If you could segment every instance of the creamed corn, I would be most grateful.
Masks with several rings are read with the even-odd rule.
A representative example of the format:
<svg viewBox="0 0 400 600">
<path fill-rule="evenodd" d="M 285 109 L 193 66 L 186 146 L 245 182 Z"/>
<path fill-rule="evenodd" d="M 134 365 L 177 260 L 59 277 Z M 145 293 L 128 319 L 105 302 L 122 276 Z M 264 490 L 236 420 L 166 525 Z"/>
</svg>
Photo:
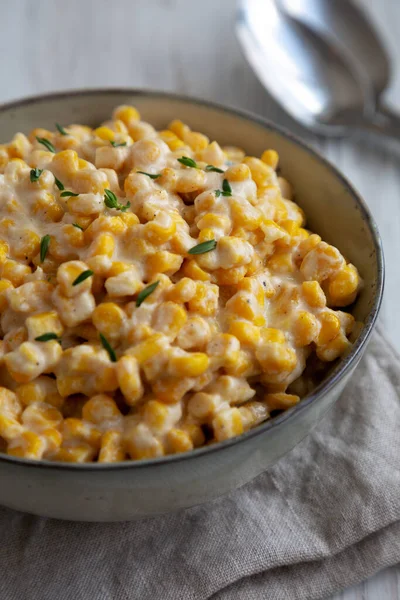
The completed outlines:
<svg viewBox="0 0 400 600">
<path fill-rule="evenodd" d="M 18 132 L 10 143 L 1 146 L 0 181 L 0 362 L 0 445 L 10 456 L 71 462 L 136 460 L 178 453 L 240 434 L 299 402 L 299 396 L 308 391 L 305 374 L 306 362 L 316 371 L 349 350 L 354 318 L 339 309 L 353 303 L 362 282 L 355 266 L 347 262 L 338 250 L 305 228 L 304 212 L 293 202 L 291 186 L 276 173 L 279 157 L 275 150 L 266 149 L 260 158 L 248 156 L 239 148 L 223 147 L 176 119 L 162 132 L 143 122 L 133 106 L 118 106 L 109 120 L 95 129 L 80 125 L 58 126 L 56 131 L 36 128 L 28 137 Z"/>
</svg>

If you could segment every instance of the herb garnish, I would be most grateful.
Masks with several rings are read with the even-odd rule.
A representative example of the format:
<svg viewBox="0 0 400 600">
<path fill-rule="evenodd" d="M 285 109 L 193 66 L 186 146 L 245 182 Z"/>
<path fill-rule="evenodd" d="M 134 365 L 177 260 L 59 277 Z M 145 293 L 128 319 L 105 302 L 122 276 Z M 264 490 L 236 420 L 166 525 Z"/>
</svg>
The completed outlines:
<svg viewBox="0 0 400 600">
<path fill-rule="evenodd" d="M 213 239 L 201 243 L 191 248 L 188 252 L 190 254 L 194 255 L 203 254 L 211 251 L 215 249 L 217 245 L 217 240 Z"/>
<path fill-rule="evenodd" d="M 47 149 L 48 150 L 53 153 L 56 153 L 56 151 L 53 145 L 50 141 L 45 138 L 43 138 L 36 136 L 36 140 L 41 144 L 45 146 Z"/>
<path fill-rule="evenodd" d="M 85 270 L 77 276 L 75 280 L 72 282 L 72 286 L 75 286 L 81 283 L 88 278 L 94 274 L 95 273 L 91 270 Z"/>
<path fill-rule="evenodd" d="M 159 280 L 155 282 L 142 289 L 138 295 L 136 301 L 136 306 L 139 307 L 143 302 L 156 288 L 160 282 Z"/>
<path fill-rule="evenodd" d="M 42 237 L 40 244 L 40 261 L 44 263 L 45 258 L 46 258 L 51 238 L 51 236 L 47 234 L 46 235 Z"/>
<path fill-rule="evenodd" d="M 33 183 L 38 181 L 43 171 L 42 169 L 35 168 L 30 170 L 30 181 Z"/>
<path fill-rule="evenodd" d="M 104 198 L 104 202 L 105 204 L 108 208 L 117 210 L 121 210 L 121 212 L 125 212 L 130 206 L 130 202 L 129 202 L 125 205 L 119 203 L 117 198 L 115 194 L 110 190 L 105 188 L 104 193 L 105 193 Z"/>
<path fill-rule="evenodd" d="M 108 352 L 110 360 L 113 362 L 117 362 L 117 358 L 115 352 L 106 338 L 101 332 L 99 335 L 101 343 L 104 349 Z"/>
</svg>

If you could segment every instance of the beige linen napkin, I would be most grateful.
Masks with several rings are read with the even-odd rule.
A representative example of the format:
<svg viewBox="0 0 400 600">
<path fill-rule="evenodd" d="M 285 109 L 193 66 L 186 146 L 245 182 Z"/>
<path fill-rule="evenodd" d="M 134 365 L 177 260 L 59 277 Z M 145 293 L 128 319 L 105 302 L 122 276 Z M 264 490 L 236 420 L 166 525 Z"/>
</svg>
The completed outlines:
<svg viewBox="0 0 400 600">
<path fill-rule="evenodd" d="M 0 600 L 11 600 L 235 600 L 310 600 L 327 597 L 338 590 L 360 581 L 382 568 L 400 562 L 400 359 L 379 330 L 373 337 L 364 359 L 339 401 L 312 434 L 274 467 L 243 488 L 209 504 L 170 515 L 131 523 L 111 524 L 82 524 L 43 519 L 0 508 Z"/>
</svg>

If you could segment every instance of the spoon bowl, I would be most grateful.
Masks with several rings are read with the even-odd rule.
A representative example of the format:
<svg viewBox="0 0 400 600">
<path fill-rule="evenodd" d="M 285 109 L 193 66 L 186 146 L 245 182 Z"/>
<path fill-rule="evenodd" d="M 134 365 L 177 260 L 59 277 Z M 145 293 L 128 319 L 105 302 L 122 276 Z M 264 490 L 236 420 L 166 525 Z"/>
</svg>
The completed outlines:
<svg viewBox="0 0 400 600">
<path fill-rule="evenodd" d="M 261 82 L 280 105 L 294 118 L 306 127 L 318 133 L 341 136 L 351 133 L 361 134 L 368 132 L 400 141 L 400 118 L 388 111 L 376 111 L 367 88 L 367 76 L 357 78 L 355 62 L 349 59 L 343 49 L 329 42 L 328 36 L 324 35 L 313 25 L 294 18 L 283 9 L 281 0 L 240 0 L 237 18 L 236 32 L 246 58 Z M 381 89 L 389 79 L 389 71 L 386 67 L 380 79 L 376 76 L 376 89 Z M 388 66 L 387 60 L 382 53 L 379 61 Z M 320 0 L 311 0 L 317 4 Z M 380 70 L 374 66 L 374 72 Z"/>
</svg>

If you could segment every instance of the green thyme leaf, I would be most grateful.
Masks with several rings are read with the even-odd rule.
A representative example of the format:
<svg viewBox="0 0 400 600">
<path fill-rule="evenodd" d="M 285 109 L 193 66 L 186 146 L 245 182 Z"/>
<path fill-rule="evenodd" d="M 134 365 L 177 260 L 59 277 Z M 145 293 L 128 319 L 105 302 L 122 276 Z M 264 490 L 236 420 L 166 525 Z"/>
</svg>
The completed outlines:
<svg viewBox="0 0 400 600">
<path fill-rule="evenodd" d="M 220 190 L 215 190 L 215 195 L 217 198 L 221 196 L 232 196 L 232 190 L 228 180 L 224 178 L 222 186 L 222 191 Z"/>
<path fill-rule="evenodd" d="M 55 124 L 56 128 L 61 135 L 68 135 L 68 133 L 60 124 L 56 123 Z"/>
<path fill-rule="evenodd" d="M 105 188 L 104 193 L 105 191 L 104 198 L 104 202 L 107 207 L 111 209 L 120 210 L 121 212 L 125 212 L 130 206 L 131 205 L 129 201 L 126 205 L 119 203 L 117 198 L 115 194 L 110 190 Z"/>
<path fill-rule="evenodd" d="M 48 235 L 43 236 L 40 243 L 40 261 L 44 263 L 45 258 L 46 258 L 51 238 L 51 236 L 47 234 Z"/>
<path fill-rule="evenodd" d="M 210 172 L 224 173 L 225 172 L 221 169 L 212 165 L 208 165 L 205 167 L 205 171 Z"/>
<path fill-rule="evenodd" d="M 160 177 L 162 175 L 160 174 L 151 174 L 146 172 L 140 171 L 138 171 L 136 172 L 147 176 L 154 180 Z"/>
<path fill-rule="evenodd" d="M 136 301 L 136 306 L 139 307 L 143 302 L 156 288 L 160 282 L 156 281 L 143 289 L 141 291 L 138 295 Z"/>
<path fill-rule="evenodd" d="M 79 224 L 75 223 L 73 223 L 73 226 L 81 230 L 82 232 L 83 230 L 83 229 Z"/>
<path fill-rule="evenodd" d="M 51 332 L 47 332 L 49 333 L 45 333 L 35 338 L 35 341 L 44 342 L 51 341 L 49 340 L 54 340 L 61 341 L 59 337 L 55 333 Z"/>
<path fill-rule="evenodd" d="M 117 358 L 115 352 L 106 338 L 101 332 L 99 335 L 101 343 L 104 349 L 108 352 L 110 360 L 113 362 L 117 362 Z"/>
<path fill-rule="evenodd" d="M 80 195 L 77 193 L 71 192 L 73 191 L 68 191 L 66 190 L 61 192 L 60 197 L 76 197 Z"/>
<path fill-rule="evenodd" d="M 95 273 L 91 270 L 85 270 L 77 276 L 75 280 L 72 282 L 72 286 L 75 286 L 81 283 L 85 280 L 93 275 Z"/>
<path fill-rule="evenodd" d="M 188 252 L 189 254 L 196 255 L 206 253 L 211 251 L 215 249 L 217 245 L 217 240 L 213 239 L 201 243 L 191 248 Z"/>
<path fill-rule="evenodd" d="M 224 179 L 222 185 L 223 195 L 230 196 L 232 195 L 232 189 L 227 179 Z"/>
<path fill-rule="evenodd" d="M 41 173 L 42 175 L 43 170 L 36 168 L 30 170 L 30 180 L 33 184 L 33 182 L 37 182 L 39 180 Z"/>
<path fill-rule="evenodd" d="M 196 168 L 198 168 L 197 163 L 191 158 L 185 156 L 181 156 L 183 157 L 177 159 L 181 164 L 187 167 Z"/>
<path fill-rule="evenodd" d="M 62 191 L 63 189 L 64 191 L 64 186 L 60 180 L 55 177 L 55 183 L 58 189 Z"/>
<path fill-rule="evenodd" d="M 119 143 L 114 141 L 110 141 L 111 145 L 115 148 L 119 147 L 123 147 L 127 145 L 127 142 L 125 142 Z"/>
<path fill-rule="evenodd" d="M 47 149 L 48 150 L 53 153 L 56 153 L 56 151 L 53 145 L 50 141 L 45 138 L 43 138 L 36 136 L 36 140 L 41 144 L 45 146 Z"/>
</svg>

